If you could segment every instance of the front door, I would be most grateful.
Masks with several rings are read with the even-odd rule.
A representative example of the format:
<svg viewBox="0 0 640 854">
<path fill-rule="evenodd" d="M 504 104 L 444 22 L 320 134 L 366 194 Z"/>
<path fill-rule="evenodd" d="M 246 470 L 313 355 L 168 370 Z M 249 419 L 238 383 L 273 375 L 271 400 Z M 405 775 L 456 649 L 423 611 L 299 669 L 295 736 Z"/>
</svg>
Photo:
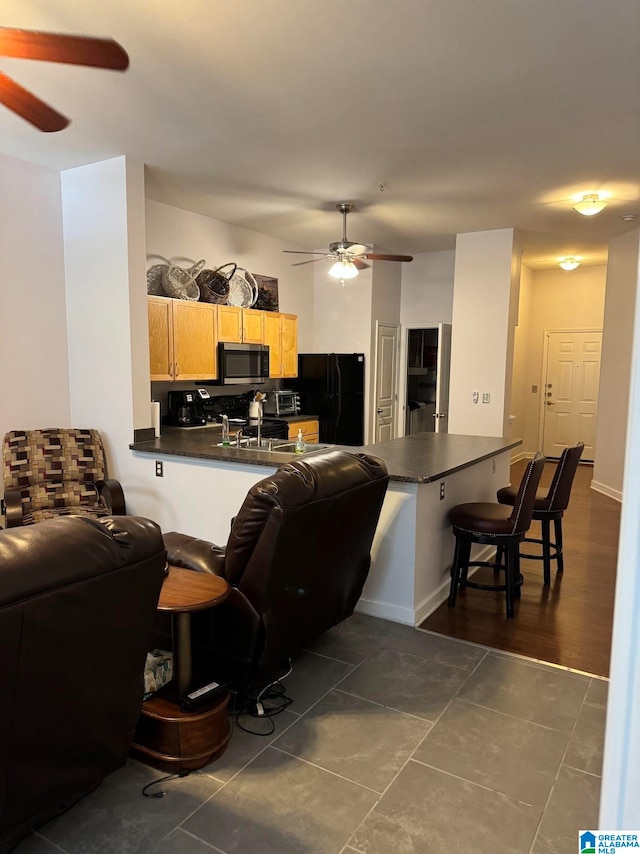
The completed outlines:
<svg viewBox="0 0 640 854">
<path fill-rule="evenodd" d="M 566 447 L 574 446 L 580 441 L 584 442 L 583 461 L 593 461 L 595 452 L 596 423 L 602 338 L 602 331 L 547 332 L 547 356 L 542 406 L 543 452 L 547 457 L 558 458 Z"/>
<path fill-rule="evenodd" d="M 376 358 L 374 437 L 374 442 L 382 442 L 394 438 L 396 434 L 396 386 L 397 364 L 396 359 L 399 337 L 399 327 L 395 325 L 378 323 L 376 338 Z"/>
</svg>

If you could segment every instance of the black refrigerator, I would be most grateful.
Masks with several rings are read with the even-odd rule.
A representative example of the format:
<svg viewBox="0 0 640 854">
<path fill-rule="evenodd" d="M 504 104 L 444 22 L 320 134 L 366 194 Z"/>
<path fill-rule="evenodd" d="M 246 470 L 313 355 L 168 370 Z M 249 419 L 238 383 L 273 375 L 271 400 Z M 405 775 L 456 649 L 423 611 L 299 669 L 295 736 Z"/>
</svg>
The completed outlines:
<svg viewBox="0 0 640 854">
<path fill-rule="evenodd" d="M 299 393 L 302 413 L 319 416 L 319 441 L 325 443 L 358 446 L 364 444 L 364 353 L 324 353 L 320 354 L 298 354 L 298 378 L 290 381 L 291 387 Z"/>
</svg>

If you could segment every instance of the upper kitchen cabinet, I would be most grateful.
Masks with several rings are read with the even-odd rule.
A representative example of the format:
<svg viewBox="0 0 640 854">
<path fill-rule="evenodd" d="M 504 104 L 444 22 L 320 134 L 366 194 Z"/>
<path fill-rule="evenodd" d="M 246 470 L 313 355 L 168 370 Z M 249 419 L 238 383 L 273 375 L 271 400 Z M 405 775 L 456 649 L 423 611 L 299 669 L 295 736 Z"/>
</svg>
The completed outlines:
<svg viewBox="0 0 640 854">
<path fill-rule="evenodd" d="M 216 337 L 217 307 L 211 304 L 178 300 L 155 296 L 148 296 L 148 314 L 150 357 L 150 377 L 152 381 L 193 380 L 213 379 L 217 377 L 216 348 Z"/>
<path fill-rule="evenodd" d="M 272 312 L 264 312 L 264 338 L 263 343 L 270 347 L 270 378 L 288 378 L 297 376 L 297 316 Z"/>
<path fill-rule="evenodd" d="M 263 311 L 252 309 L 245 309 L 234 306 L 218 305 L 218 341 L 226 343 L 246 343 L 263 344 Z"/>
</svg>

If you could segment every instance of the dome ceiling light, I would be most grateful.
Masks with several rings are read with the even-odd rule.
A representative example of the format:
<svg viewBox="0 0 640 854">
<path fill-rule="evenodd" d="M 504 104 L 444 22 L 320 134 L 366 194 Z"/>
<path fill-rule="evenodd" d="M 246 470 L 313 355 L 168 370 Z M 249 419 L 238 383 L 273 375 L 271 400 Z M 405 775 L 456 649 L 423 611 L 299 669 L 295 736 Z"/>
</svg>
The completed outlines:
<svg viewBox="0 0 640 854">
<path fill-rule="evenodd" d="M 599 194 L 587 194 L 582 197 L 582 200 L 573 205 L 573 209 L 582 215 L 587 216 L 592 216 L 597 214 L 603 210 L 607 206 L 607 202 L 600 198 Z"/>
<path fill-rule="evenodd" d="M 569 271 L 573 270 L 580 266 L 580 262 L 575 257 L 571 256 L 563 259 L 559 262 L 559 266 L 563 269 Z"/>
</svg>

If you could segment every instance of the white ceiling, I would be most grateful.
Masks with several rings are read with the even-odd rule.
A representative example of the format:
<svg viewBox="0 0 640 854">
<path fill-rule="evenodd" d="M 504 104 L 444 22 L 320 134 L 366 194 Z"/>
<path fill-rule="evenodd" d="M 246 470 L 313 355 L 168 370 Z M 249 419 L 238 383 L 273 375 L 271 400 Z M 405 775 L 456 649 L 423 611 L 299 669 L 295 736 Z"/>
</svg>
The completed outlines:
<svg viewBox="0 0 640 854">
<path fill-rule="evenodd" d="M 73 120 L 65 131 L 45 135 L 0 106 L 0 152 L 61 170 L 125 153 L 146 163 L 149 197 L 290 241 L 292 248 L 321 249 L 342 235 L 336 202 L 355 202 L 347 229 L 350 240 L 374 244 L 378 251 L 417 253 L 452 248 L 459 232 L 518 227 L 526 236 L 525 262 L 536 269 L 554 265 L 563 254 L 578 254 L 585 264 L 605 262 L 607 240 L 640 224 L 619 219 L 624 214 L 640 214 L 640 1 L 632 0 L 203 0 L 2 0 L 0 25 L 113 37 L 127 49 L 132 63 L 126 74 L 14 59 L 0 59 L 0 69 Z M 573 212 L 572 202 L 588 191 L 607 194 L 610 205 L 594 219 Z"/>
</svg>

